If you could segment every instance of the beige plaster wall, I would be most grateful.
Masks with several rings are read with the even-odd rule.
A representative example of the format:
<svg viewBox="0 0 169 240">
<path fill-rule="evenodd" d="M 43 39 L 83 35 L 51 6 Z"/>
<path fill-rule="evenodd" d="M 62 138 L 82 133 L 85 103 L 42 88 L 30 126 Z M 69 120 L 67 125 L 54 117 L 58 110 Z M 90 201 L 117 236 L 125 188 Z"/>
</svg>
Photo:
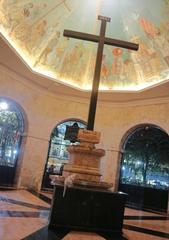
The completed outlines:
<svg viewBox="0 0 169 240">
<path fill-rule="evenodd" d="M 40 189 L 47 155 L 49 138 L 52 130 L 58 122 L 68 118 L 78 118 L 86 121 L 88 112 L 88 101 L 82 99 L 78 99 L 51 93 L 39 87 L 33 83 L 17 75 L 4 67 L 0 67 L 0 96 L 7 97 L 15 101 L 23 108 L 26 120 L 26 130 L 24 136 L 24 142 L 22 146 L 22 153 L 19 160 L 16 183 L 18 187 L 31 187 L 36 189 Z M 107 103 L 99 102 L 97 110 L 95 129 L 101 131 L 101 142 L 98 147 L 104 148 L 106 151 L 106 155 L 103 160 L 101 170 L 103 175 L 103 179 L 107 181 L 114 182 L 114 189 L 117 186 L 120 161 L 121 142 L 123 137 L 128 130 L 141 123 L 151 123 L 159 126 L 169 133 L 169 99 L 157 99 L 154 100 L 135 102 L 120 104 Z"/>
</svg>

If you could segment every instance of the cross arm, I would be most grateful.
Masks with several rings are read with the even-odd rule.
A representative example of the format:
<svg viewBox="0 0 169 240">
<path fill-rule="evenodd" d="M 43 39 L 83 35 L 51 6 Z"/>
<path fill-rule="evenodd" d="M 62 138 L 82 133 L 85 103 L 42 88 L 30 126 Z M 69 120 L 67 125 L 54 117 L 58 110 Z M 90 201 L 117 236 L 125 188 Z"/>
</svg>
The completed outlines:
<svg viewBox="0 0 169 240">
<path fill-rule="evenodd" d="M 68 37 L 79 39 L 88 41 L 97 42 L 99 41 L 99 37 L 96 35 L 84 33 L 70 30 L 64 30 L 63 35 L 63 36 Z"/>
<path fill-rule="evenodd" d="M 91 34 L 88 34 L 80 32 L 69 30 L 64 30 L 63 36 L 64 35 L 65 37 L 69 37 L 83 40 L 95 42 L 99 42 L 99 36 Z M 118 47 L 124 48 L 137 51 L 139 46 L 138 44 L 133 43 L 116 39 L 109 38 L 105 38 L 104 40 L 104 44 L 105 44 Z"/>
<path fill-rule="evenodd" d="M 105 44 L 114 46 L 128 49 L 137 51 L 139 47 L 139 44 L 136 44 L 134 43 L 121 40 L 109 38 L 105 38 L 104 42 Z"/>
</svg>

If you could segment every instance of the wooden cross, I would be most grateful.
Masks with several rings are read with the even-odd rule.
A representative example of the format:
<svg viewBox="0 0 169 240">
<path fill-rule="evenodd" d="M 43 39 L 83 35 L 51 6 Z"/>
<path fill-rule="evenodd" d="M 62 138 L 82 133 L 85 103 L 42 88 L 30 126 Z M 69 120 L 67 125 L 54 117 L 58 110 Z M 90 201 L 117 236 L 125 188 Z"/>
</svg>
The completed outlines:
<svg viewBox="0 0 169 240">
<path fill-rule="evenodd" d="M 90 41 L 99 43 L 98 44 L 97 55 L 96 60 L 95 69 L 92 87 L 92 89 L 90 101 L 90 105 L 89 109 L 88 118 L 87 129 L 89 130 L 93 130 L 94 128 L 94 124 L 96 109 L 97 103 L 98 93 L 100 78 L 101 69 L 103 52 L 104 44 L 115 46 L 132 50 L 138 50 L 138 44 L 133 43 L 115 39 L 105 37 L 106 25 L 106 23 L 111 21 L 111 18 L 102 16 L 98 16 L 98 19 L 101 20 L 100 36 L 85 33 L 68 30 L 64 30 L 63 36 L 64 34 L 64 36 L 78 39 Z"/>
</svg>

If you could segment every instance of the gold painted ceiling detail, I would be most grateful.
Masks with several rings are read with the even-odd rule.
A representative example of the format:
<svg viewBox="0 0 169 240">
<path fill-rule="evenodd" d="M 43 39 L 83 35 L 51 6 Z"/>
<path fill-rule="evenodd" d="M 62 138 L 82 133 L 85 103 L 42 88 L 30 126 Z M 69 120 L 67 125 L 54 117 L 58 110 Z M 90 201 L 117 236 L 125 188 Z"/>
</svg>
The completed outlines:
<svg viewBox="0 0 169 240">
<path fill-rule="evenodd" d="M 153 85 L 158 84 L 169 79 L 169 0 L 147 0 L 145 1 L 135 0 L 53 0 L 0 0 L 0 31 L 3 36 L 15 49 L 21 57 L 33 71 L 37 72 L 49 77 L 54 80 L 64 83 L 83 90 L 87 90 L 91 89 L 94 71 L 97 47 L 97 44 L 75 39 L 70 39 L 63 36 L 63 30 L 67 29 L 94 34 L 99 34 L 100 23 L 97 19 L 97 15 L 102 15 L 111 17 L 111 22 L 107 24 L 106 37 L 110 37 L 123 40 L 139 43 L 139 51 L 137 52 L 109 46 L 105 46 L 102 64 L 100 90 L 140 90 Z"/>
</svg>

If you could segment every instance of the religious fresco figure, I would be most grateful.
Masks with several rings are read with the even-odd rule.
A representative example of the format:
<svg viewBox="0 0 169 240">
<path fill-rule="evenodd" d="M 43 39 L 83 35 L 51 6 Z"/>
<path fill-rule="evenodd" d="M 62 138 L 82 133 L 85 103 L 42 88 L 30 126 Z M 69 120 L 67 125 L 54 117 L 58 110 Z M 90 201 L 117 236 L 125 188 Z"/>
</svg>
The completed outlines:
<svg viewBox="0 0 169 240">
<path fill-rule="evenodd" d="M 68 45 L 69 43 L 69 39 L 67 38 L 65 38 L 61 40 L 61 38 L 59 38 L 55 46 L 50 54 L 50 58 L 48 59 L 48 63 L 55 72 L 57 68 L 57 73 L 59 72 L 60 66 L 61 66 L 64 59 L 64 56 L 67 50 Z"/>
<path fill-rule="evenodd" d="M 107 64 L 106 63 L 106 56 L 107 55 L 103 54 L 102 61 L 101 76 L 101 82 L 103 85 L 106 84 L 108 76 L 109 76 L 109 69 Z"/>
<path fill-rule="evenodd" d="M 168 66 L 169 68 L 169 35 L 167 36 L 166 36 L 160 32 L 152 39 L 152 43 L 153 42 L 155 47 L 158 46 L 156 47 L 161 50 L 160 51 L 161 54 Z M 168 26 L 169 28 L 169 23 Z"/>
<path fill-rule="evenodd" d="M 36 61 L 35 66 L 38 63 L 43 65 L 47 64 L 48 56 L 53 50 L 55 48 L 60 37 L 60 32 L 56 32 L 55 36 L 54 36 L 50 39 L 45 47 L 40 54 Z"/>
<path fill-rule="evenodd" d="M 161 59 L 160 57 L 154 48 L 149 46 L 148 43 L 143 42 L 138 36 L 134 36 L 136 37 L 132 38 L 132 41 L 135 42 L 139 43 L 139 51 L 136 55 L 134 52 L 131 52 L 131 56 L 132 60 L 134 63 L 136 71 L 138 72 L 140 77 L 140 81 L 143 82 L 151 81 L 151 79 L 159 74 L 161 69 Z"/>
<path fill-rule="evenodd" d="M 31 30 L 31 34 L 28 34 L 27 37 L 28 37 L 25 41 L 26 45 L 28 46 L 28 50 L 29 54 L 36 56 L 35 51 L 37 49 L 39 49 L 40 43 L 42 41 L 43 37 L 45 34 L 45 32 L 47 28 L 47 24 L 46 20 L 42 20 L 41 22 L 36 25 L 32 26 Z"/>
<path fill-rule="evenodd" d="M 62 66 L 60 70 L 60 76 L 66 79 L 71 79 L 75 82 L 80 80 L 79 77 L 79 70 L 80 72 L 79 64 L 82 58 L 83 54 L 85 51 L 85 50 L 84 46 L 82 42 L 78 42 L 80 43 L 76 43 L 74 47 L 66 53 L 64 59 L 62 63 Z M 81 70 L 83 70 L 82 73 L 84 70 L 83 65 L 82 67 L 81 65 Z"/>
<path fill-rule="evenodd" d="M 42 37 L 43 37 L 43 34 L 44 36 L 46 30 L 47 22 L 44 18 L 36 27 L 36 30 L 38 34 Z"/>
<path fill-rule="evenodd" d="M 56 45 L 55 54 L 56 58 L 57 58 L 61 59 L 63 55 L 63 54 L 66 50 L 69 42 L 69 38 L 65 38 L 57 44 L 59 45 L 57 47 Z"/>
<path fill-rule="evenodd" d="M 84 83 L 84 79 L 86 78 L 87 72 L 87 66 L 88 62 L 89 52 L 88 48 L 86 48 L 84 43 L 83 42 L 79 42 L 77 48 L 78 46 L 78 51 L 75 57 L 74 55 L 73 58 L 76 58 L 73 61 L 76 66 L 76 70 L 75 68 L 71 75 L 75 83 L 79 83 L 79 81 L 82 87 Z"/>
<path fill-rule="evenodd" d="M 124 78 L 123 73 L 123 49 L 119 48 L 113 48 L 112 51 L 112 65 L 111 78 L 113 81 L 113 85 L 115 86 L 119 83 L 119 79 L 120 81 Z"/>
<path fill-rule="evenodd" d="M 112 67 L 112 73 L 113 77 L 115 75 L 120 75 L 121 71 L 122 63 L 122 59 L 120 59 L 122 56 L 123 50 L 120 48 L 113 48 L 112 51 L 113 58 Z"/>
<path fill-rule="evenodd" d="M 43 12 L 48 10 L 48 8 L 46 7 L 48 7 L 47 3 L 46 3 L 39 1 L 31 1 L 33 2 L 29 1 L 31 2 L 25 2 L 25 3 L 22 7 L 21 11 L 23 12 L 24 17 L 25 17 L 31 21 L 31 20 L 35 20 L 33 22 L 33 24 L 36 24 L 36 20 L 37 22 L 39 18 L 40 20 Z"/>
<path fill-rule="evenodd" d="M 92 50 L 89 51 L 88 62 L 86 72 L 86 83 L 88 86 L 92 86 L 92 81 L 94 73 L 95 66 L 96 62 L 96 52 Z M 102 79 L 101 82 L 102 84 Z"/>
<path fill-rule="evenodd" d="M 67 53 L 66 51 L 64 58 L 62 62 L 62 66 L 60 67 L 59 76 L 61 78 L 65 78 L 70 77 L 67 71 L 70 71 L 70 67 L 71 63 L 70 54 L 67 49 Z"/>
<path fill-rule="evenodd" d="M 34 9 L 34 4 L 32 3 L 27 3 L 29 4 L 25 4 L 25 6 L 23 8 L 23 14 L 25 17 L 29 17 L 33 14 L 30 13 L 32 13 L 32 9 Z"/>
<path fill-rule="evenodd" d="M 156 52 L 156 54 L 160 53 L 161 57 L 164 59 L 168 66 L 169 66 L 168 62 L 169 56 L 169 35 L 167 36 L 164 35 L 164 33 L 162 33 L 158 27 L 157 27 L 151 22 L 143 18 L 140 20 L 140 24 L 144 31 L 146 35 L 147 35 L 151 42 Z"/>
<path fill-rule="evenodd" d="M 125 59 L 123 63 L 123 74 L 125 78 L 124 79 L 124 83 L 125 81 L 126 85 L 129 85 L 133 83 L 133 79 L 134 81 L 134 85 L 137 85 L 138 74 L 136 70 L 133 62 L 131 58 L 132 57 L 129 57 Z"/>
<path fill-rule="evenodd" d="M 155 37 L 159 32 L 158 28 L 151 22 L 148 20 L 144 18 L 141 18 L 139 21 L 139 23 L 142 28 L 147 36 L 151 38 Z"/>
</svg>

